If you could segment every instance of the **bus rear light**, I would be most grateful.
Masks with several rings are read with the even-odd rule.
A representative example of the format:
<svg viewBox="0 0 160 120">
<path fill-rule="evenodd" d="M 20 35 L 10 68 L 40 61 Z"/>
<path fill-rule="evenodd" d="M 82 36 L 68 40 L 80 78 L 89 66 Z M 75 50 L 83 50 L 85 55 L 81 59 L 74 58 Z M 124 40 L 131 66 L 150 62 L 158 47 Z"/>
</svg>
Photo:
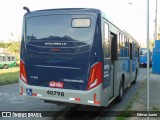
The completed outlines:
<svg viewBox="0 0 160 120">
<path fill-rule="evenodd" d="M 20 76 L 21 80 L 27 84 L 28 84 L 26 73 L 25 65 L 23 61 L 21 59 L 20 62 Z"/>
<path fill-rule="evenodd" d="M 91 89 L 97 86 L 102 83 L 102 62 L 98 62 L 98 63 L 94 65 L 91 69 L 88 83 L 87 88 L 87 90 Z"/>
<path fill-rule="evenodd" d="M 95 86 L 97 83 L 97 79 L 92 83 L 90 85 L 91 88 Z"/>
</svg>

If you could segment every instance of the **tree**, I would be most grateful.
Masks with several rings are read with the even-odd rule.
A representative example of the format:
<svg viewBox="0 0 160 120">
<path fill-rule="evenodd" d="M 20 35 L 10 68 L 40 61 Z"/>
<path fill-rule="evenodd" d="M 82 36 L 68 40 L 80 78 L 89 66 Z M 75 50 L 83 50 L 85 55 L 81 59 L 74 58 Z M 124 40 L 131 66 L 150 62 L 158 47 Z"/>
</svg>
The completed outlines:
<svg viewBox="0 0 160 120">
<path fill-rule="evenodd" d="M 19 51 L 20 47 L 20 42 L 11 41 L 13 42 L 9 43 L 8 48 L 10 52 L 15 54 L 18 53 L 19 53 L 20 49 Z"/>
<path fill-rule="evenodd" d="M 6 43 L 0 42 L 0 48 L 7 48 L 8 45 Z"/>
</svg>

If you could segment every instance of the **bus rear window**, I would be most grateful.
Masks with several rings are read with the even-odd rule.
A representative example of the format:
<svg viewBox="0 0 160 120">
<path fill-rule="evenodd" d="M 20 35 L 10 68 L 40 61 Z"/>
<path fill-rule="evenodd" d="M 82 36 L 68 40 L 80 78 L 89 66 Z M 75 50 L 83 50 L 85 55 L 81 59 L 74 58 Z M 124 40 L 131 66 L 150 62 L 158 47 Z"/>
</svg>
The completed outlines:
<svg viewBox="0 0 160 120">
<path fill-rule="evenodd" d="M 147 49 L 143 48 L 142 48 L 140 52 L 140 55 L 147 55 Z"/>
<path fill-rule="evenodd" d="M 94 26 L 93 21 L 91 25 L 91 22 L 94 16 L 90 15 L 47 15 L 44 16 L 40 15 L 42 16 L 37 16 L 29 17 L 27 20 L 26 29 L 27 41 L 43 40 L 47 40 L 66 41 L 79 41 L 81 42 L 90 41 L 93 36 L 93 32 Z"/>
</svg>

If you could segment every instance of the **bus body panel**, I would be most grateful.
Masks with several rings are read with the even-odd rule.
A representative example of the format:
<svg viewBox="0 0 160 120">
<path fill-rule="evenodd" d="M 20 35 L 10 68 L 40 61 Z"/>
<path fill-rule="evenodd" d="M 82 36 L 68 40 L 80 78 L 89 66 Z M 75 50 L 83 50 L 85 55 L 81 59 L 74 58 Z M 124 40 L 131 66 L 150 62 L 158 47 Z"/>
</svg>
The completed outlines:
<svg viewBox="0 0 160 120">
<path fill-rule="evenodd" d="M 121 65 L 119 61 L 115 61 L 114 64 L 114 72 L 113 70 L 114 74 L 114 79 L 113 79 L 114 81 L 114 85 L 112 89 L 110 89 L 114 91 L 114 97 L 117 97 L 119 92 L 119 90 L 121 79 L 121 74 L 122 76 L 121 71 L 121 66 L 120 68 Z"/>
<path fill-rule="evenodd" d="M 21 80 L 19 81 L 20 85 L 20 94 L 25 96 L 37 98 L 45 100 L 53 101 L 61 102 L 68 103 L 81 104 L 85 105 L 100 106 L 108 106 L 109 101 L 107 101 L 108 99 L 105 91 L 102 91 L 102 84 L 93 89 L 88 91 L 78 90 L 61 89 L 57 88 L 42 87 L 38 86 L 34 86 L 28 85 L 21 81 Z"/>
<path fill-rule="evenodd" d="M 32 85 L 47 87 L 52 87 L 51 84 L 52 81 L 57 82 L 63 82 L 64 84 L 64 89 L 77 89 L 84 90 L 86 89 L 87 81 L 86 81 L 88 70 L 89 64 L 88 66 L 89 60 L 88 61 L 89 52 L 83 52 L 85 53 L 73 54 L 68 55 L 68 54 L 54 55 L 43 54 L 35 53 L 35 55 L 33 53 L 33 56 L 40 56 L 37 59 L 34 57 L 31 59 L 28 59 L 28 62 L 25 63 L 26 67 L 26 70 L 28 78 L 28 82 L 31 86 Z M 34 62 L 32 59 L 35 59 L 35 60 L 39 59 L 40 60 L 34 63 Z"/>
</svg>

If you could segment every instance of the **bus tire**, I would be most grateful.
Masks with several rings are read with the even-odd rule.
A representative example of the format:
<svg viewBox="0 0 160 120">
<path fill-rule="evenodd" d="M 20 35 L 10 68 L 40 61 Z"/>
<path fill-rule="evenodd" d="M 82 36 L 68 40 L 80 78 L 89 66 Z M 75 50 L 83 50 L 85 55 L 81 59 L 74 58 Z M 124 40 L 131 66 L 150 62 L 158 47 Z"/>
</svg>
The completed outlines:
<svg viewBox="0 0 160 120">
<path fill-rule="evenodd" d="M 8 65 L 6 64 L 4 64 L 3 67 L 3 69 L 8 69 Z"/>
<path fill-rule="evenodd" d="M 122 77 L 121 83 L 119 89 L 119 93 L 117 97 L 117 102 L 119 102 L 123 99 L 124 93 L 124 78 Z"/>
<path fill-rule="evenodd" d="M 137 69 L 136 71 L 135 78 L 133 82 L 131 83 L 134 84 L 135 84 L 137 79 Z"/>
</svg>

